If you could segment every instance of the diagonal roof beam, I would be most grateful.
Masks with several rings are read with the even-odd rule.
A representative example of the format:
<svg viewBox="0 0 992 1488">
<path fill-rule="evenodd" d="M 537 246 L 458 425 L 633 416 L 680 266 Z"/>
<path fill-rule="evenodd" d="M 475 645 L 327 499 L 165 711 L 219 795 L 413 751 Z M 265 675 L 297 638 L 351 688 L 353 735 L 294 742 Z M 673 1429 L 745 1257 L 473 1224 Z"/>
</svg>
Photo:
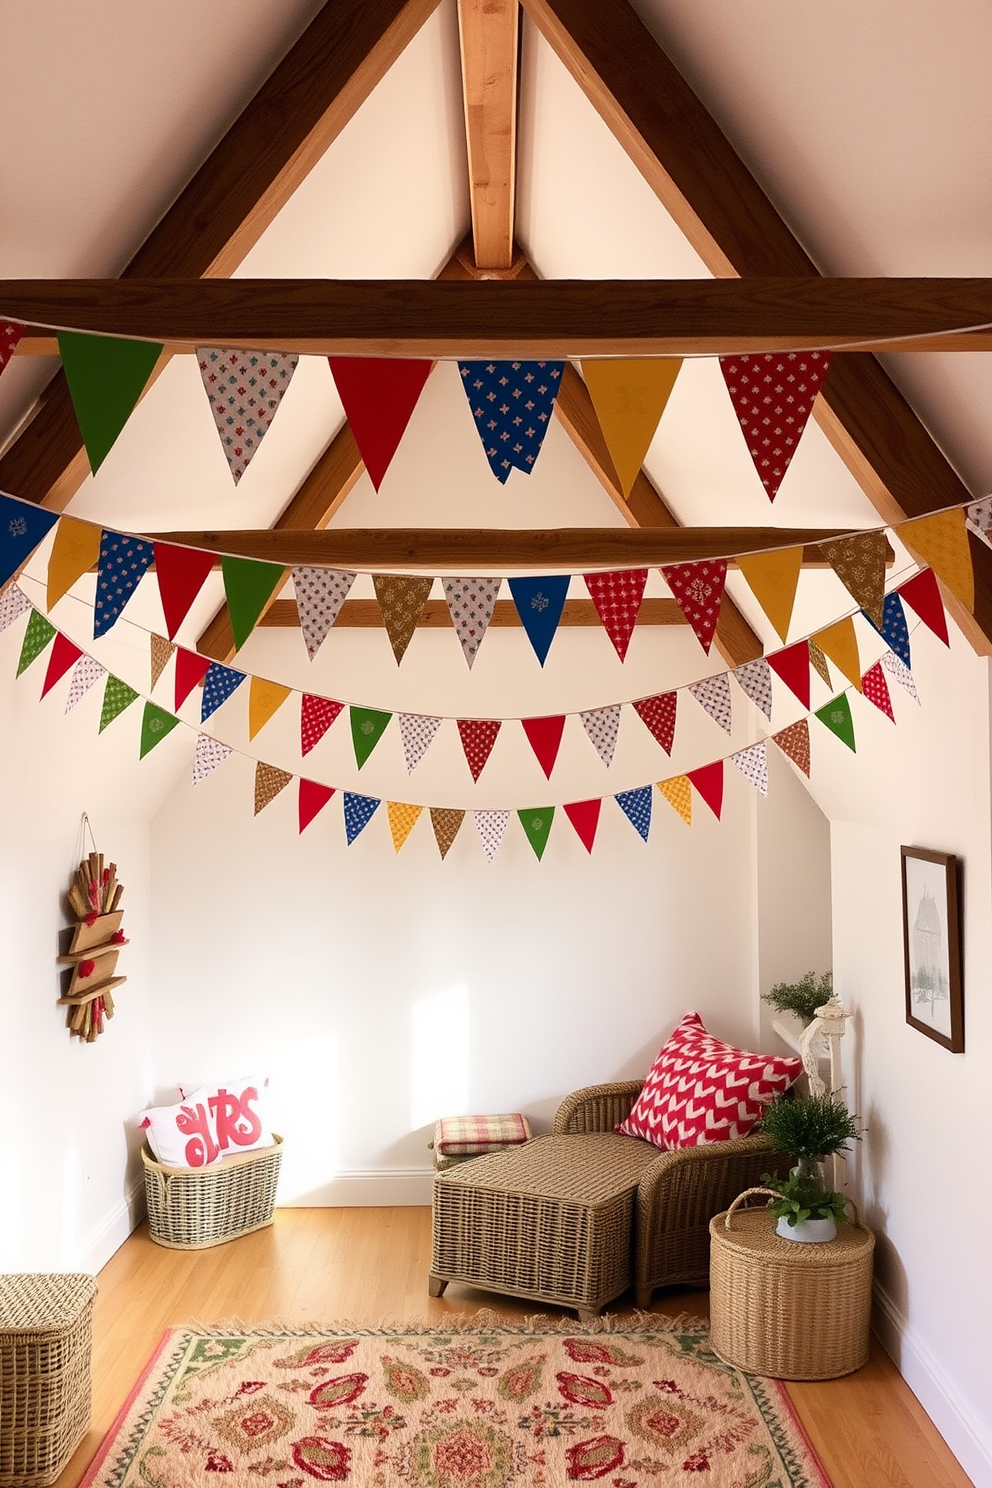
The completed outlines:
<svg viewBox="0 0 992 1488">
<path fill-rule="evenodd" d="M 229 276 L 434 10 L 439 0 L 329 0 L 250 102 L 131 260 L 122 277 L 131 279 L 220 277 Z M 0 461 L 0 489 L 56 510 L 64 510 L 89 471 L 64 375 L 60 370 L 43 394 L 38 411 Z"/>
<path fill-rule="evenodd" d="M 514 258 L 514 230 L 519 20 L 518 0 L 457 0 L 475 266 L 480 269 L 509 270 Z"/>
<path fill-rule="evenodd" d="M 716 276 L 817 276 L 818 270 L 702 103 L 626 0 L 522 0 L 525 9 L 709 268 Z M 868 353 L 837 358 L 814 411 L 830 441 L 885 521 L 917 516 L 968 501 L 971 493 L 880 364 Z M 976 606 L 973 618 L 949 592 L 943 596 L 960 627 L 980 653 L 992 652 L 992 550 L 975 538 L 970 539 L 976 582 Z"/>
</svg>

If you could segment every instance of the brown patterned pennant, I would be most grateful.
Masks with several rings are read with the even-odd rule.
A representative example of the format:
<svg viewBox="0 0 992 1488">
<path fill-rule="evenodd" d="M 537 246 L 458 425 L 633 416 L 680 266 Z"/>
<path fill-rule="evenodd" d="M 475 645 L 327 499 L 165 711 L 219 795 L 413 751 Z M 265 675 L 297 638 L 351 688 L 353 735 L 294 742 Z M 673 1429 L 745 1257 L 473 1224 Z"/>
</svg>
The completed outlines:
<svg viewBox="0 0 992 1488">
<path fill-rule="evenodd" d="M 888 551 L 887 540 L 883 532 L 864 532 L 849 538 L 831 540 L 819 544 L 819 549 L 855 600 L 880 631 L 884 622 L 883 607 L 884 603 L 885 567 Z"/>
<path fill-rule="evenodd" d="M 256 765 L 254 788 L 254 814 L 256 815 L 270 803 L 285 787 L 293 778 L 292 774 L 259 760 Z"/>
<path fill-rule="evenodd" d="M 176 648 L 175 644 L 162 636 L 153 633 L 150 638 L 151 687 L 152 692 Z"/>
<path fill-rule="evenodd" d="M 465 815 L 464 810 L 439 808 L 431 808 L 430 813 L 433 829 L 442 860 L 445 858 L 457 835 Z"/>
<path fill-rule="evenodd" d="M 418 623 L 431 590 L 433 578 L 411 575 L 392 575 L 376 574 L 373 578 L 376 597 L 379 603 L 388 637 L 397 663 L 401 661 Z"/>
<path fill-rule="evenodd" d="M 826 684 L 829 689 L 832 685 L 828 664 L 826 657 L 818 644 L 812 638 L 809 642 L 809 657 L 812 667 Z"/>
<path fill-rule="evenodd" d="M 806 776 L 810 777 L 810 743 L 807 719 L 802 719 L 771 737 L 778 746 L 798 767 Z"/>
</svg>

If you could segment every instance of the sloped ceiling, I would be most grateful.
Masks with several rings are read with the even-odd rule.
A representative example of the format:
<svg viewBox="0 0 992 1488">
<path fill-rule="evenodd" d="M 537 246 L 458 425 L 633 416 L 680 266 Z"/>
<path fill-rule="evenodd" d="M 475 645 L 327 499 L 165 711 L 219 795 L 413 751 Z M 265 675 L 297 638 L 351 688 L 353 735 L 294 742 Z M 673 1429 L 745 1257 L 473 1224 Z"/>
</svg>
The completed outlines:
<svg viewBox="0 0 992 1488">
<path fill-rule="evenodd" d="M 728 7 L 723 0 L 637 0 L 637 10 L 689 80 L 824 273 L 992 275 L 992 197 L 985 185 L 992 132 L 992 102 L 982 71 L 992 48 L 992 11 L 978 0 L 961 0 L 950 13 L 923 0 L 809 7 L 771 0 L 758 7 Z M 2 9 L 4 181 L 0 277 L 115 275 L 320 5 L 245 0 L 224 19 L 195 0 L 136 9 L 128 0 L 37 0 Z M 455 0 L 444 0 L 240 266 L 241 276 L 434 277 L 470 227 Z M 516 238 L 541 277 L 706 277 L 702 262 L 538 31 L 526 18 L 522 30 Z M 342 409 L 323 359 L 304 359 L 277 421 L 239 487 L 232 486 L 191 357 L 178 357 L 147 394 L 97 477 L 85 480 L 69 511 L 128 531 L 267 526 L 279 515 L 342 422 Z M 396 669 L 384 633 L 338 636 L 310 669 L 297 631 L 259 631 L 241 654 L 242 664 L 293 683 L 390 708 L 482 715 L 589 707 L 677 685 L 722 666 L 715 654 L 707 661 L 684 628 L 638 636 L 625 669 L 584 671 L 579 657 L 609 644 L 595 631 L 561 638 L 545 672 L 521 689 L 512 680 L 527 649 L 523 636 L 490 635 L 493 661 L 468 676 L 452 636 L 417 636 L 423 664 Z M 438 366 L 379 493 L 363 475 L 332 521 L 339 526 L 621 526 L 624 520 L 556 423 L 534 473 L 499 486 L 488 473 L 452 366 Z M 878 517 L 819 429 L 811 423 L 774 507 L 770 509 L 739 436 L 715 360 L 686 364 L 645 466 L 683 524 L 873 526 Z M 976 496 L 992 488 L 992 356 L 888 357 L 891 371 Z M 17 357 L 0 384 L 0 436 L 11 436 L 54 368 L 50 359 Z M 805 573 L 792 629 L 797 637 L 848 609 L 849 598 L 831 573 Z M 774 640 L 743 583 L 733 577 L 729 588 L 766 645 Z M 163 628 L 156 594 L 133 600 L 127 617 L 150 630 Z M 187 645 L 215 610 L 218 583 L 204 592 L 183 633 Z M 85 638 L 69 597 L 55 620 Z M 92 580 L 81 580 L 75 604 L 92 593 Z"/>
</svg>

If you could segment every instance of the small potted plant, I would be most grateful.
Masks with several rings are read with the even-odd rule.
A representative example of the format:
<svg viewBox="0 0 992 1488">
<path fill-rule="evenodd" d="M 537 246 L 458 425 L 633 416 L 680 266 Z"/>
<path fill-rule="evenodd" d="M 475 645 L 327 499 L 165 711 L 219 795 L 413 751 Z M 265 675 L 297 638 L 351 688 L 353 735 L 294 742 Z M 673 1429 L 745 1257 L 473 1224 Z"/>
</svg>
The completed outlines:
<svg viewBox="0 0 992 1488">
<path fill-rule="evenodd" d="M 843 1194 L 825 1190 L 821 1164 L 827 1156 L 848 1151 L 848 1142 L 861 1136 L 856 1120 L 836 1093 L 820 1095 L 796 1095 L 788 1093 L 770 1104 L 756 1127 L 796 1161 L 786 1178 L 765 1174 L 760 1181 L 780 1197 L 768 1207 L 777 1219 L 776 1233 L 787 1239 L 806 1242 L 832 1240 L 836 1234 L 836 1221 L 847 1219 Z"/>
<path fill-rule="evenodd" d="M 776 983 L 769 992 L 763 994 L 762 999 L 779 1012 L 795 1013 L 805 1027 L 813 1021 L 818 1008 L 826 1004 L 832 996 L 832 972 L 828 971 L 818 977 L 811 969 L 795 983 Z"/>
</svg>

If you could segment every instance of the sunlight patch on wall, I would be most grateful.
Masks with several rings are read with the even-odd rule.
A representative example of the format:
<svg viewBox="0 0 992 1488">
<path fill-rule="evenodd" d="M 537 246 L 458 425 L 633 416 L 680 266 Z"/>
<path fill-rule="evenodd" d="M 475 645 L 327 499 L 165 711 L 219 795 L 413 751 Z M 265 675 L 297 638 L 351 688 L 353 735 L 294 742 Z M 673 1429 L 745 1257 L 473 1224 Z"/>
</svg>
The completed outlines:
<svg viewBox="0 0 992 1488">
<path fill-rule="evenodd" d="M 336 1035 L 306 1037 L 279 1052 L 269 1063 L 270 1095 L 264 1111 L 271 1116 L 272 1129 L 285 1138 L 276 1203 L 283 1204 L 298 1202 L 330 1182 L 339 1172 L 342 1099 L 340 1041 Z"/>
<path fill-rule="evenodd" d="M 469 999 L 467 987 L 462 984 L 417 1000 L 411 1010 L 411 1125 L 414 1130 L 434 1123 L 441 1116 L 467 1112 L 469 1099 Z"/>
</svg>

